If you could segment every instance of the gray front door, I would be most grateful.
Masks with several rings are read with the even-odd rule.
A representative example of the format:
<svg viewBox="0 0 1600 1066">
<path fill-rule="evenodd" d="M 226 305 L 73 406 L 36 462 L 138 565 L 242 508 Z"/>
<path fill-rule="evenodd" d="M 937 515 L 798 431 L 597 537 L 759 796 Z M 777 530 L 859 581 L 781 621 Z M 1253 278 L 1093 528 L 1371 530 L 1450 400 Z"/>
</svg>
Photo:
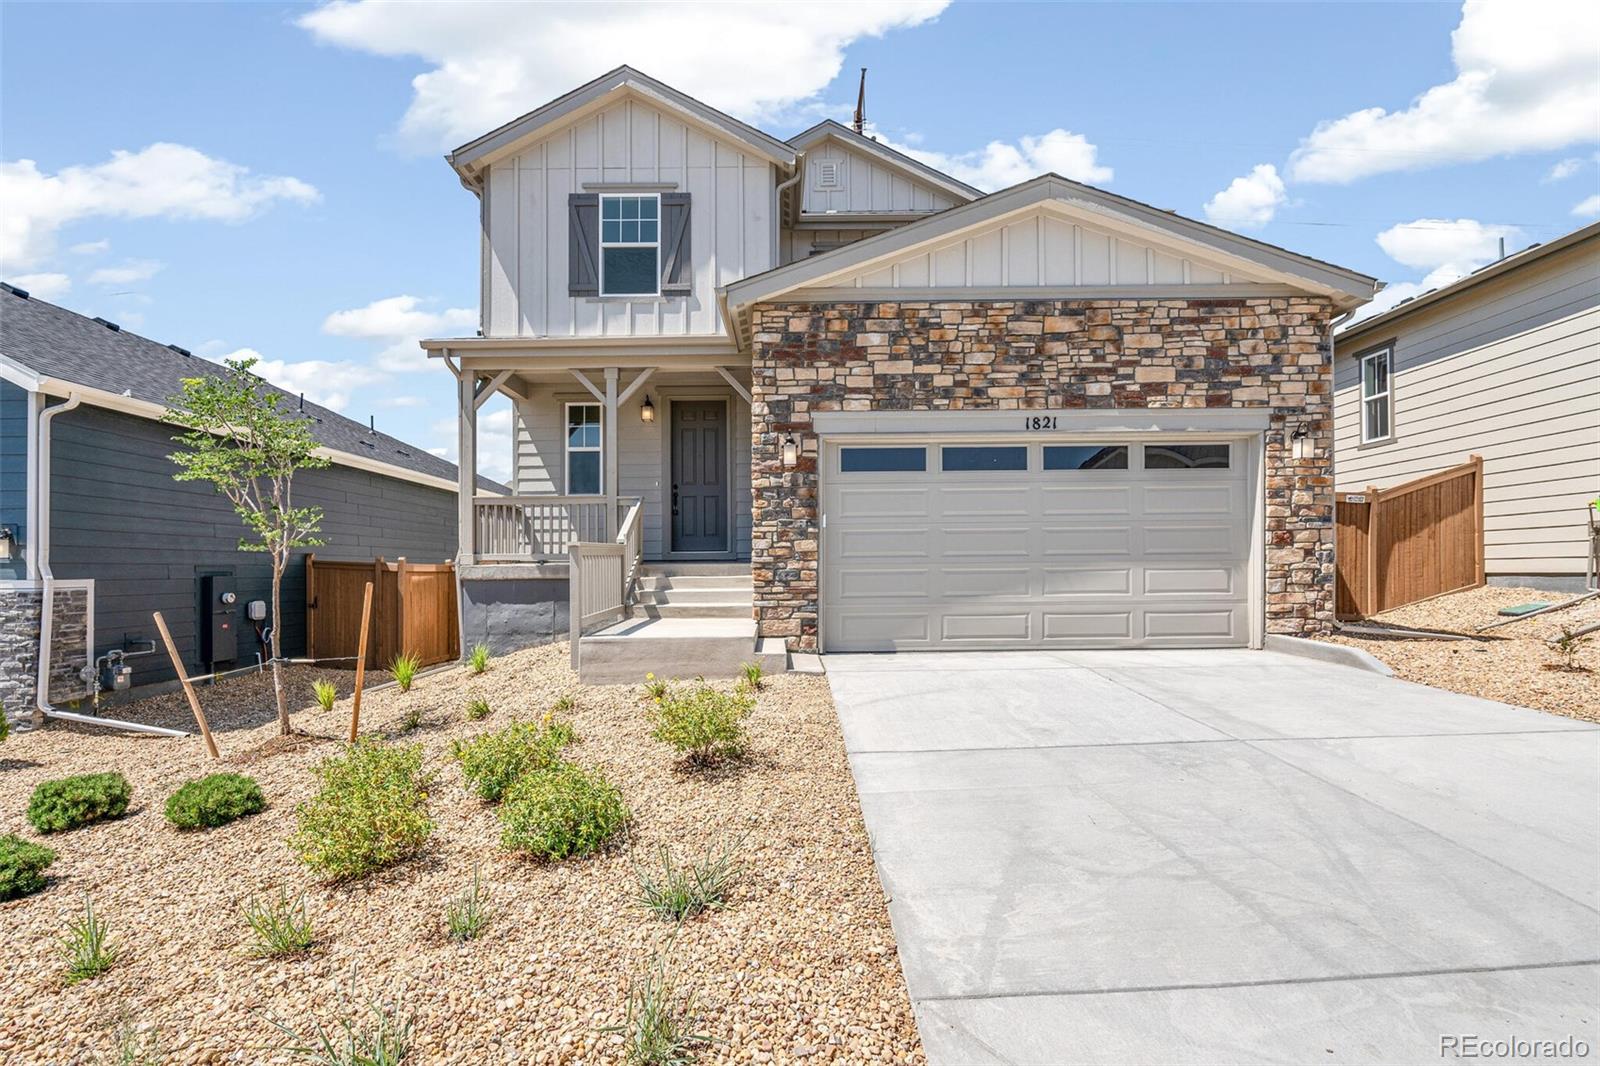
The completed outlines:
<svg viewBox="0 0 1600 1066">
<path fill-rule="evenodd" d="M 722 552 L 728 549 L 726 521 L 728 507 L 726 446 L 727 440 L 726 406 L 723 401 L 679 401 L 672 404 L 671 449 L 671 545 L 674 552 Z"/>
</svg>

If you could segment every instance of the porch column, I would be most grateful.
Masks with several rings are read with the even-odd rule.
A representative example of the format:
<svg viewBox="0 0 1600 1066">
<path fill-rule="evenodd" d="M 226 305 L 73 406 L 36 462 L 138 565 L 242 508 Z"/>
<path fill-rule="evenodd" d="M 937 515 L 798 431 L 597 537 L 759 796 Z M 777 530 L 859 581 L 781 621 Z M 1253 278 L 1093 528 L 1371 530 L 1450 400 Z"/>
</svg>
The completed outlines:
<svg viewBox="0 0 1600 1066">
<path fill-rule="evenodd" d="M 463 366 L 458 377 L 458 565 L 472 565 L 476 559 L 475 522 L 476 458 L 477 374 Z"/>
<path fill-rule="evenodd" d="M 603 422 L 604 490 L 607 499 L 606 526 L 608 540 L 614 540 L 618 534 L 617 502 L 619 494 L 618 459 L 617 450 L 618 430 L 617 426 L 619 367 L 605 367 L 605 401 Z"/>
</svg>

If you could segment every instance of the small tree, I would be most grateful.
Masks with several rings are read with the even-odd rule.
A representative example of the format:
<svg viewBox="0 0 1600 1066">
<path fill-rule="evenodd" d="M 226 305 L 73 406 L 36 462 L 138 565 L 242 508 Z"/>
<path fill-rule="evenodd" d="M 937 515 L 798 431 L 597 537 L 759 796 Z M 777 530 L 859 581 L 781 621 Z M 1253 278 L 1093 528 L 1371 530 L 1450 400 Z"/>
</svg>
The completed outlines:
<svg viewBox="0 0 1600 1066">
<path fill-rule="evenodd" d="M 286 695 L 281 675 L 281 581 L 293 549 L 321 544 L 315 537 L 322 518 L 321 508 L 293 506 L 292 481 L 296 470 L 327 467 L 328 460 L 315 454 L 318 446 L 310 431 L 310 420 L 280 409 L 280 394 L 251 372 L 255 358 L 226 360 L 227 373 L 184 378 L 180 395 L 170 398 L 165 420 L 188 431 L 173 438 L 183 449 L 168 456 L 180 469 L 173 477 L 179 481 L 209 481 L 229 500 L 251 535 L 240 538 L 240 550 L 267 552 L 272 568 L 270 631 L 268 644 L 281 733 L 291 732 Z"/>
</svg>

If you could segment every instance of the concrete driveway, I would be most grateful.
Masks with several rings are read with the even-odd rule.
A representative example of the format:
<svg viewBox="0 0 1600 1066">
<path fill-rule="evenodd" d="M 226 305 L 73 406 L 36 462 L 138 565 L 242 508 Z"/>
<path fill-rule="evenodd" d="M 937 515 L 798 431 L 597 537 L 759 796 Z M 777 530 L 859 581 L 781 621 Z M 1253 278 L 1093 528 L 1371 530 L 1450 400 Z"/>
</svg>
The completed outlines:
<svg viewBox="0 0 1600 1066">
<path fill-rule="evenodd" d="M 829 655 L 826 664 L 923 1039 L 932 1063 L 1431 1063 L 1455 1061 L 1448 1040 L 1586 1040 L 1589 1062 L 1600 1058 L 1600 728 L 1555 716 L 1435 690 L 1339 665 L 1266 652 L 1220 651 Z"/>
</svg>

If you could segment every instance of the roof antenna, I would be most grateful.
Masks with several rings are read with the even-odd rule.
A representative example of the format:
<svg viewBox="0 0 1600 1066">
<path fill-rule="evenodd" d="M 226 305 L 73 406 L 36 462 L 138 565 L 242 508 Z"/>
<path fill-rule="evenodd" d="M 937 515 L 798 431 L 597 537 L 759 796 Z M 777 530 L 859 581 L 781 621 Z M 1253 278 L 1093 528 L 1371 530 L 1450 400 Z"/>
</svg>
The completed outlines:
<svg viewBox="0 0 1600 1066">
<path fill-rule="evenodd" d="M 860 80 L 858 92 L 858 99 L 853 119 L 853 131 L 862 135 L 865 121 L 865 85 L 867 68 L 863 67 L 860 71 Z"/>
</svg>

